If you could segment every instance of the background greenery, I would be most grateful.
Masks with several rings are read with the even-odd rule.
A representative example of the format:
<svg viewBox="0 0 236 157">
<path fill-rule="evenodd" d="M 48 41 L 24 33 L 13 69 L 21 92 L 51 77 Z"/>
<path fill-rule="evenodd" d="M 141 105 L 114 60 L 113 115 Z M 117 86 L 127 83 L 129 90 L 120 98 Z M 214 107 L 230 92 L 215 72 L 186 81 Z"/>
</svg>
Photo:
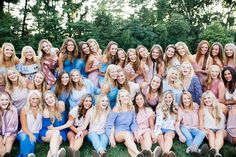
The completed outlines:
<svg viewBox="0 0 236 157">
<path fill-rule="evenodd" d="M 23 46 L 30 45 L 36 50 L 40 39 L 45 38 L 50 40 L 54 46 L 59 48 L 66 36 L 73 37 L 77 42 L 91 38 L 96 38 L 102 50 L 110 40 L 116 41 L 121 48 L 127 49 L 142 44 L 150 49 L 153 44 L 160 44 L 164 47 L 171 43 L 175 43 L 178 41 L 186 42 L 189 46 L 192 53 L 195 53 L 196 47 L 198 42 L 203 39 L 209 40 L 211 44 L 216 41 L 224 44 L 235 41 L 236 35 L 235 15 L 236 15 L 236 0 L 39 0 L 35 1 L 25 0 L 0 0 L 0 46 L 5 42 L 10 42 L 14 44 L 19 55 Z M 124 10 L 127 5 L 132 9 Z"/>
</svg>

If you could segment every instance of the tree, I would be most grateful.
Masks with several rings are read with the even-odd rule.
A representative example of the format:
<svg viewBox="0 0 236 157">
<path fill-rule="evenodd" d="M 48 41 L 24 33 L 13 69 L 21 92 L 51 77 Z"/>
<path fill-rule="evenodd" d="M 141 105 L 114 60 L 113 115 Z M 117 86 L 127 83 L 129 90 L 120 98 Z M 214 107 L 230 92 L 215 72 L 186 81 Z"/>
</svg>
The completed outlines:
<svg viewBox="0 0 236 157">
<path fill-rule="evenodd" d="M 16 4 L 19 0 L 0 0 L 0 18 L 2 18 L 4 13 L 4 2 L 8 3 L 12 3 Z"/>
</svg>

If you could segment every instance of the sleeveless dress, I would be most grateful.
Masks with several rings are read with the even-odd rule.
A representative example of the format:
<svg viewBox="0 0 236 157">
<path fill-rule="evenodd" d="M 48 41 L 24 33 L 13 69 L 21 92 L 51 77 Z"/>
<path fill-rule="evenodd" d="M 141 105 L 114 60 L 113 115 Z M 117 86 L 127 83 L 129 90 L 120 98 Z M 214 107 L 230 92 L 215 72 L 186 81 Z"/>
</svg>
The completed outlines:
<svg viewBox="0 0 236 157">
<path fill-rule="evenodd" d="M 110 101 L 110 105 L 111 109 L 116 105 L 116 100 L 117 96 L 119 89 L 118 91 L 118 87 L 115 86 L 114 88 L 110 82 L 109 84 L 110 90 L 107 95 Z"/>
<path fill-rule="evenodd" d="M 44 59 L 42 65 L 42 70 L 45 75 L 45 77 L 47 84 L 51 85 L 55 84 L 56 80 L 56 73 L 57 61 L 56 61 L 51 58 L 46 58 L 48 59 Z"/>
<path fill-rule="evenodd" d="M 80 71 L 80 72 L 83 77 L 88 78 L 88 74 L 85 70 L 86 63 L 85 60 L 81 59 L 75 59 L 74 64 L 74 68 Z"/>
<path fill-rule="evenodd" d="M 67 58 L 66 58 L 63 63 L 63 70 L 69 74 L 70 73 L 73 68 L 74 70 L 74 60 L 72 60 L 72 62 Z"/>
<path fill-rule="evenodd" d="M 94 71 L 89 73 L 88 75 L 88 79 L 92 81 L 98 88 L 99 86 L 98 79 L 99 75 L 99 71 L 97 70 Z M 92 67 L 98 66 L 100 63 L 100 61 L 96 58 L 94 57 L 93 63 Z"/>
<path fill-rule="evenodd" d="M 13 91 L 13 93 L 11 95 L 13 105 L 17 108 L 18 113 L 19 115 L 22 108 L 27 102 L 28 93 L 28 89 L 26 88 L 15 88 Z"/>
</svg>

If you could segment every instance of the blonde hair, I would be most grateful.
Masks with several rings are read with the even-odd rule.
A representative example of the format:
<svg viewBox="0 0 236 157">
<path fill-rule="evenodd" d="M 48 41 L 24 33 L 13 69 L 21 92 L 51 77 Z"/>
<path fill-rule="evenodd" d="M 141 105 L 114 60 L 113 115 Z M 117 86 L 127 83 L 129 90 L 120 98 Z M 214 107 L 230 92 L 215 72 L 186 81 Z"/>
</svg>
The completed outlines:
<svg viewBox="0 0 236 157">
<path fill-rule="evenodd" d="M 115 69 L 117 70 L 117 74 L 118 73 L 118 69 L 117 65 L 113 64 L 109 64 L 111 65 L 108 65 L 107 70 L 105 74 L 105 78 L 104 82 L 115 82 L 113 83 L 117 84 L 116 81 L 117 80 L 113 80 L 110 75 L 110 72 Z"/>
<path fill-rule="evenodd" d="M 21 55 L 21 62 L 23 65 L 26 61 L 26 50 L 29 49 L 30 49 L 31 52 L 32 50 L 33 56 L 33 61 L 35 64 L 39 64 L 38 61 L 38 59 L 34 50 L 31 46 L 25 46 L 22 48 Z"/>
<path fill-rule="evenodd" d="M 191 63 L 187 61 L 185 61 L 181 64 L 181 68 L 183 65 L 188 65 L 190 69 L 190 72 L 189 77 L 191 78 L 195 75 L 193 67 Z M 182 81 L 184 77 L 182 73 L 182 71 L 181 69 L 180 78 Z"/>
<path fill-rule="evenodd" d="M 45 108 L 50 112 L 49 117 L 52 123 L 53 121 L 54 123 L 55 117 L 60 121 L 62 120 L 62 115 L 60 111 L 59 104 L 59 102 L 56 96 L 53 92 L 48 90 L 48 91 L 45 92 L 43 96 L 43 100 L 44 108 Z M 54 111 L 52 112 L 49 107 L 45 100 L 46 95 L 47 95 L 50 94 L 54 97 L 55 100 Z"/>
<path fill-rule="evenodd" d="M 131 61 L 129 57 L 130 52 L 131 53 L 135 53 L 135 54 L 137 57 L 135 63 L 134 62 L 133 67 L 134 71 L 137 71 L 139 69 L 140 63 L 139 56 L 138 58 L 137 51 L 135 49 L 131 48 L 130 47 L 127 51 L 127 55 L 128 57 L 127 62 L 130 63 Z"/>
<path fill-rule="evenodd" d="M 224 49 L 225 55 L 224 54 L 225 58 L 225 62 L 224 60 L 225 66 L 227 66 L 229 58 L 226 54 L 226 51 L 225 51 L 227 47 L 231 47 L 232 51 L 233 51 L 233 55 L 234 67 L 232 68 L 236 68 L 236 45 L 233 43 L 229 43 L 225 45 Z"/>
<path fill-rule="evenodd" d="M 27 112 L 31 111 L 31 107 L 30 100 L 32 96 L 33 94 L 34 96 L 34 94 L 38 96 L 40 101 L 39 100 L 38 108 L 38 112 L 41 113 L 42 113 L 43 109 L 42 100 L 42 94 L 37 90 L 31 90 L 28 95 L 27 100 L 27 101 L 24 107 L 23 107 L 26 111 Z"/>
<path fill-rule="evenodd" d="M 129 95 L 131 94 L 125 89 L 120 89 L 117 95 L 116 107 L 117 107 L 119 111 L 122 111 L 122 105 L 120 99 L 120 95 L 123 91 L 123 93 L 127 93 Z M 129 101 L 127 105 L 127 106 L 129 110 L 133 110 L 134 108 L 133 104 L 131 99 L 129 99 Z"/>
<path fill-rule="evenodd" d="M 89 46 L 89 48 L 90 48 L 90 44 L 94 42 L 96 44 L 97 48 L 97 51 L 99 51 L 95 53 L 97 53 L 101 50 L 100 49 L 98 42 L 94 39 L 88 39 L 87 42 Z M 92 52 L 91 49 L 90 50 L 90 52 Z M 93 53 L 94 53 L 95 52 L 93 52 Z"/>
<path fill-rule="evenodd" d="M 175 102 L 175 98 L 174 93 L 170 90 L 168 90 L 164 92 L 162 98 L 161 102 L 157 105 L 156 110 L 157 112 L 158 110 L 162 111 L 164 116 L 163 117 L 164 120 L 166 120 L 168 116 L 170 116 L 172 114 L 176 115 L 177 111 L 177 104 Z M 173 100 L 170 106 L 166 105 L 165 101 L 165 97 L 169 94 L 170 94 Z"/>
<path fill-rule="evenodd" d="M 110 107 L 110 103 L 109 102 L 110 102 L 108 96 L 103 94 L 101 94 L 97 97 L 95 106 L 92 114 L 91 121 L 95 122 L 96 121 L 100 121 L 101 119 L 100 120 L 101 116 L 102 116 L 100 106 L 101 108 L 101 104 L 103 97 L 107 97 L 108 100 L 108 105 L 105 111 L 105 113 L 106 117 L 107 117 L 111 109 Z"/>
<path fill-rule="evenodd" d="M 204 87 L 207 89 L 209 89 L 209 87 L 212 83 L 213 79 L 212 81 L 211 72 L 211 71 L 213 68 L 217 68 L 219 72 L 218 77 L 216 77 L 220 80 L 222 80 L 220 67 L 217 65 L 211 65 L 208 69 L 208 71 L 206 79 L 204 83 Z"/>
<path fill-rule="evenodd" d="M 18 78 L 17 81 L 17 85 L 21 88 L 23 88 L 25 83 L 23 78 L 21 76 L 19 72 L 14 68 L 11 68 L 7 69 L 5 77 L 6 86 L 5 87 L 5 91 L 6 91 L 11 94 L 13 91 L 13 85 L 12 81 L 8 78 L 8 72 L 10 71 L 14 71 L 16 74 Z"/>
<path fill-rule="evenodd" d="M 171 65 L 171 61 L 174 57 L 175 59 L 176 53 L 176 49 L 175 45 L 171 44 L 170 44 L 166 47 L 165 52 L 163 58 L 164 62 L 166 66 L 166 67 L 170 67 Z M 167 56 L 167 52 L 169 48 L 175 49 L 174 50 L 174 54 L 172 58 L 170 58 Z"/>
<path fill-rule="evenodd" d="M 204 108 L 205 104 L 204 105 L 204 100 L 206 96 L 210 96 L 212 100 L 212 107 L 213 109 L 211 114 L 214 119 L 215 119 L 218 125 L 221 120 L 221 118 L 220 113 L 223 112 L 220 107 L 220 105 L 217 99 L 213 93 L 209 90 L 208 90 L 206 91 L 202 94 L 200 107 L 203 108 Z"/>
<path fill-rule="evenodd" d="M 40 41 L 38 47 L 38 56 L 40 60 L 42 60 L 44 55 L 43 51 L 42 50 L 42 45 L 44 42 L 48 44 L 51 49 L 52 47 L 51 41 L 50 43 L 47 39 L 43 39 L 41 40 Z"/>
<path fill-rule="evenodd" d="M 14 44 L 8 43 L 4 43 L 2 46 L 2 52 L 0 54 L 0 66 L 5 66 L 5 62 L 4 57 L 5 53 L 4 55 L 5 48 L 6 46 L 10 46 L 13 50 L 13 53 L 10 59 L 11 65 L 15 65 L 16 63 L 15 62 L 17 58 L 16 55 L 15 49 L 13 45 Z"/>
<path fill-rule="evenodd" d="M 192 109 L 193 111 L 194 107 L 193 101 L 191 93 L 187 91 L 183 91 L 182 96 L 181 94 L 180 105 L 181 109 L 184 110 L 186 109 L 185 105 L 183 103 L 183 96 L 185 95 L 189 96 L 187 97 L 190 98 L 190 106 L 189 107 L 191 111 Z"/>
<path fill-rule="evenodd" d="M 73 82 L 72 77 L 72 76 L 74 72 L 79 72 L 77 73 L 81 76 L 80 77 L 78 84 L 78 89 L 82 89 L 84 86 L 83 79 L 81 75 L 79 70 L 75 69 L 73 69 L 70 73 L 69 77 L 70 75 L 70 81 L 72 84 L 73 88 L 75 88 L 75 82 Z"/>
</svg>

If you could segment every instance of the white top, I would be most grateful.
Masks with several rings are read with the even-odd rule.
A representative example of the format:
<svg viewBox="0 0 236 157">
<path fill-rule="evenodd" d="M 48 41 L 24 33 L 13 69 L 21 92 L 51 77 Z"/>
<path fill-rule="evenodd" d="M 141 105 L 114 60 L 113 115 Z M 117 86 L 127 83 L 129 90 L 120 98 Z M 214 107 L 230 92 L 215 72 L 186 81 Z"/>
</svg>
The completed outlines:
<svg viewBox="0 0 236 157">
<path fill-rule="evenodd" d="M 105 126 L 107 118 L 108 115 L 104 114 L 99 115 L 99 118 L 92 121 L 92 119 L 94 112 L 94 107 L 92 110 L 92 115 L 91 113 L 89 128 L 89 132 L 94 132 L 98 134 L 106 133 L 105 132 Z"/>
<path fill-rule="evenodd" d="M 69 113 L 74 119 L 75 117 L 74 124 L 77 128 L 78 127 L 82 126 L 82 125 L 84 121 L 83 115 L 79 120 L 78 116 L 79 116 L 78 112 L 79 108 L 78 105 L 76 106 L 73 108 L 72 107 L 72 111 L 71 109 Z"/>
<path fill-rule="evenodd" d="M 131 81 L 127 82 L 129 83 L 130 91 L 130 96 L 131 100 L 134 100 L 134 97 L 136 94 L 137 93 L 140 91 L 140 85 Z"/>
</svg>

